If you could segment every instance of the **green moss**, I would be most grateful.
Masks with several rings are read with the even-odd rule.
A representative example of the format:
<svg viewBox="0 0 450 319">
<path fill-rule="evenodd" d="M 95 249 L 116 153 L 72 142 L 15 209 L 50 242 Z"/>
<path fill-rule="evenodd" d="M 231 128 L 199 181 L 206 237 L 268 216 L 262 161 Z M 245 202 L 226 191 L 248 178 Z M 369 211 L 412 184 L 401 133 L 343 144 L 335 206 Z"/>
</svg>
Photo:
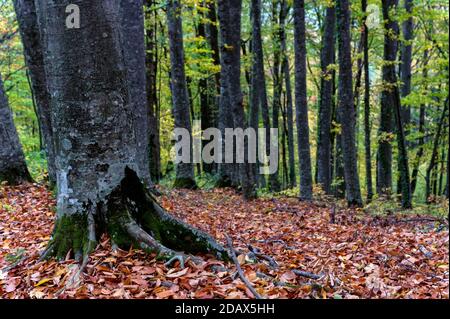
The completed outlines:
<svg viewBox="0 0 450 319">
<path fill-rule="evenodd" d="M 64 259 L 70 250 L 75 256 L 81 254 L 81 258 L 84 254 L 88 254 L 96 245 L 90 241 L 88 235 L 88 229 L 87 214 L 73 214 L 71 215 L 63 215 L 57 218 L 52 238 L 49 244 L 49 248 L 50 250 L 46 257 L 55 257 L 60 260 Z"/>
</svg>

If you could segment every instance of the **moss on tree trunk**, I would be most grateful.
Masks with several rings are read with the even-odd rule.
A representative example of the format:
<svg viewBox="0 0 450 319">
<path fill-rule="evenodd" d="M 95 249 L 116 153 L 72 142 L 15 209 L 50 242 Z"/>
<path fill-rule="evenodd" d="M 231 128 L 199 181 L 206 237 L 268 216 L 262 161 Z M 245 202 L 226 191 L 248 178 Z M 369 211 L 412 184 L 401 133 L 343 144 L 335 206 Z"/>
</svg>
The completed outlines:
<svg viewBox="0 0 450 319">
<path fill-rule="evenodd" d="M 95 249 L 95 239 L 105 232 L 109 234 L 113 244 L 123 249 L 139 248 L 149 253 L 156 253 L 161 259 L 170 259 L 176 256 L 185 256 L 185 254 L 210 254 L 219 259 L 225 260 L 229 259 L 227 250 L 206 233 L 193 227 L 170 215 L 158 204 L 156 200 L 140 181 L 135 172 L 127 168 L 125 176 L 121 183 L 108 197 L 106 203 L 97 203 L 97 205 L 86 205 L 85 211 L 78 214 L 60 215 L 57 219 L 52 238 L 43 256 L 45 258 L 55 257 L 63 260 L 69 252 L 79 261 Z"/>
</svg>

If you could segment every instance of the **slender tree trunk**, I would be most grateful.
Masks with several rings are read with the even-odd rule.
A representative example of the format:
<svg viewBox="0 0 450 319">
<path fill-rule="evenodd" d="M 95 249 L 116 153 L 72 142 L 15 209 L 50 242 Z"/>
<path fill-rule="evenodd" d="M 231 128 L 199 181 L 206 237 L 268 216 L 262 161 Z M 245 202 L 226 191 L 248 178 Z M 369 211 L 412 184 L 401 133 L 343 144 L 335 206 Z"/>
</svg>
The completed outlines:
<svg viewBox="0 0 450 319">
<path fill-rule="evenodd" d="M 366 22 L 366 16 L 363 20 L 363 59 L 364 77 L 365 75 L 364 82 L 364 129 L 365 137 L 364 135 L 365 143 L 365 162 L 366 178 L 367 200 L 371 201 L 373 197 L 372 172 L 371 144 L 371 136 L 370 113 L 370 81 L 369 58 L 368 28 Z M 362 0 L 362 10 L 364 14 L 366 14 L 367 4 L 367 0 Z"/>
<path fill-rule="evenodd" d="M 54 130 L 57 174 L 57 216 L 54 231 L 49 244 L 42 257 L 47 258 L 54 256 L 63 259 L 69 252 L 86 265 L 88 253 L 94 249 L 96 240 L 104 232 L 109 233 L 113 244 L 125 249 L 135 246 L 150 252 L 156 252 L 161 258 L 170 258 L 179 254 L 174 251 L 184 251 L 192 253 L 209 252 L 220 258 L 227 258 L 227 252 L 206 234 L 191 227 L 166 213 L 141 183 L 139 173 L 133 111 L 127 77 L 121 34 L 120 4 L 113 1 L 98 1 L 82 0 L 77 2 L 81 12 L 88 12 L 81 21 L 81 29 L 71 30 L 64 27 L 66 15 L 63 9 L 70 4 L 70 0 L 61 1 L 58 7 L 45 0 L 37 0 L 37 5 L 41 31 L 45 35 L 44 58 L 48 84 L 49 91 L 52 97 L 52 122 Z"/>
<path fill-rule="evenodd" d="M 173 108 L 175 123 L 175 127 L 185 129 L 189 132 L 190 140 L 190 159 L 189 163 L 180 162 L 176 166 L 176 178 L 174 183 L 174 187 L 183 188 L 196 188 L 194 176 L 194 165 L 192 159 L 192 132 L 190 116 L 190 105 L 185 69 L 185 62 L 182 25 L 181 16 L 181 5 L 179 0 L 168 0 L 167 17 L 170 49 L 171 71 L 171 84 Z"/>
<path fill-rule="evenodd" d="M 326 8 L 326 14 L 325 18 L 321 54 L 321 84 L 319 106 L 318 144 L 317 145 L 317 183 L 321 185 L 326 194 L 330 194 L 331 188 L 331 150 L 331 129 L 333 89 L 333 82 L 334 78 L 332 74 L 334 72 L 329 66 L 334 63 L 335 51 L 335 34 L 336 19 L 334 5 Z"/>
<path fill-rule="evenodd" d="M 7 181 L 10 185 L 19 184 L 23 182 L 31 182 L 32 180 L 27 168 L 24 155 L 15 126 L 14 125 L 12 111 L 8 103 L 8 99 L 4 90 L 4 83 L 0 74 L 0 182 Z"/>
<path fill-rule="evenodd" d="M 446 177 L 446 183 L 445 194 L 448 200 L 449 196 L 449 188 L 450 164 L 450 153 L 448 148 L 447 150 L 447 160 Z"/>
<path fill-rule="evenodd" d="M 341 138 L 343 154 L 344 170 L 346 189 L 346 196 L 349 206 L 361 206 L 362 202 L 360 190 L 359 178 L 357 170 L 357 159 L 355 137 L 355 112 L 353 95 L 352 74 L 351 49 L 350 22 L 350 9 L 348 0 L 342 0 L 337 3 L 337 15 L 339 54 L 339 59 L 338 112 L 340 112 L 341 119 L 342 133 Z"/>
<path fill-rule="evenodd" d="M 311 164 L 308 117 L 306 69 L 306 54 L 305 9 L 303 0 L 294 0 L 294 14 L 295 54 L 295 76 L 296 80 L 295 89 L 295 97 L 297 121 L 298 152 L 299 156 L 300 180 L 300 198 L 304 200 L 312 200 L 312 181 Z"/>
<path fill-rule="evenodd" d="M 285 25 L 285 12 L 284 8 L 285 4 L 285 0 L 281 0 L 280 2 L 273 1 L 272 4 L 273 42 L 273 65 L 272 69 L 273 79 L 273 88 L 272 111 L 272 122 L 273 128 L 280 129 L 279 121 L 279 117 L 281 106 L 282 82 L 281 69 L 281 63 L 282 51 L 281 46 L 285 33 L 284 27 Z M 280 186 L 278 170 L 269 176 L 269 187 L 272 191 L 276 192 L 280 190 Z"/>
<path fill-rule="evenodd" d="M 400 177 L 400 183 L 402 199 L 402 208 L 411 208 L 412 204 L 409 173 L 408 157 L 404 132 L 401 114 L 400 92 L 397 83 L 397 75 L 395 71 L 395 64 L 397 53 L 398 44 L 397 39 L 399 32 L 398 24 L 390 17 L 391 10 L 397 6 L 399 0 L 383 0 L 383 16 L 386 22 L 384 56 L 387 64 L 383 66 L 383 81 L 384 89 L 382 93 L 382 104 L 389 103 L 383 107 L 394 113 L 394 118 L 396 125 L 396 131 L 398 150 L 398 162 Z M 383 166 L 384 170 L 388 168 Z"/>
<path fill-rule="evenodd" d="M 43 59 L 42 44 L 39 30 L 34 1 L 24 0 L 14 0 L 14 5 L 18 23 L 23 45 L 25 61 L 29 71 L 28 73 L 30 78 L 32 94 L 36 105 L 36 111 L 42 136 L 42 139 L 47 158 L 49 181 L 52 185 L 56 182 L 55 167 L 55 162 L 52 127 L 51 122 L 50 97 L 46 85 L 46 76 L 43 64 Z"/>
<path fill-rule="evenodd" d="M 242 0 L 232 0 L 228 1 L 222 0 L 218 2 L 220 27 L 222 42 L 222 47 L 221 62 L 222 68 L 221 81 L 222 89 L 221 108 L 222 123 L 226 124 L 225 118 L 232 114 L 232 126 L 222 126 L 222 131 L 225 127 L 232 128 L 245 129 L 245 116 L 243 102 L 243 95 L 241 89 L 240 79 L 241 71 L 240 53 L 241 31 L 241 20 Z M 254 198 L 256 196 L 255 187 L 255 180 L 251 165 L 246 157 L 243 163 L 236 164 L 234 170 L 238 181 L 242 187 L 243 194 L 246 199 Z M 236 149 L 237 152 L 243 152 L 247 155 L 248 145 L 248 141 L 246 138 L 242 149 Z"/>
<path fill-rule="evenodd" d="M 287 131 L 286 129 L 288 151 L 289 169 L 289 182 L 288 186 L 291 188 L 297 186 L 296 178 L 295 161 L 294 138 L 293 108 L 292 90 L 289 60 L 286 41 L 286 35 L 282 40 L 281 46 L 282 46 L 283 59 L 282 64 L 282 72 L 284 76 L 286 104 L 286 113 Z M 287 17 L 289 10 L 287 3 L 284 3 L 285 9 Z"/>
<path fill-rule="evenodd" d="M 425 119 L 426 109 L 424 104 L 421 103 L 419 113 L 419 126 L 418 130 L 420 135 L 419 142 L 419 148 L 417 152 L 416 158 L 413 164 L 413 168 L 411 176 L 411 192 L 412 196 L 414 195 L 416 188 L 418 175 L 420 167 L 421 160 L 423 156 L 424 152 L 424 148 L 425 140 L 424 136 L 425 132 Z M 425 81 L 428 77 L 428 66 L 427 68 L 428 60 L 428 50 L 425 50 L 423 57 L 423 67 L 422 76 Z"/>
<path fill-rule="evenodd" d="M 384 43 L 384 59 L 385 63 L 382 69 L 383 88 L 381 94 L 380 124 L 379 128 L 378 137 L 377 168 L 377 193 L 380 195 L 390 195 L 392 187 L 392 152 L 393 130 L 393 106 L 396 98 L 392 87 L 397 85 L 396 80 L 395 62 L 397 57 L 397 40 L 392 37 L 388 32 L 393 32 L 398 35 L 398 26 L 393 20 L 389 19 L 389 10 L 398 4 L 398 0 L 385 0 L 383 3 L 383 16 L 386 21 Z"/>
<path fill-rule="evenodd" d="M 143 4 L 143 0 L 120 0 L 120 7 L 122 20 L 121 24 L 122 28 L 121 33 L 123 44 L 125 63 L 127 70 L 127 82 L 129 83 L 130 97 L 134 117 L 136 134 L 136 141 L 138 150 L 137 155 L 138 168 L 141 176 L 147 185 L 152 185 L 150 174 L 149 153 L 149 118 L 146 88 L 146 72 L 145 68 L 146 62 L 144 22 Z"/>
<path fill-rule="evenodd" d="M 217 17 L 216 6 L 215 1 L 207 1 L 206 5 L 208 9 L 208 18 L 210 22 L 206 26 L 206 33 L 210 47 L 212 51 L 212 57 L 215 65 L 220 65 L 220 57 L 219 36 L 219 32 L 217 26 Z M 215 74 L 215 87 L 218 97 L 220 96 L 220 72 Z M 219 99 L 217 97 L 216 108 L 219 104 Z"/>
<path fill-rule="evenodd" d="M 225 136 L 225 129 L 234 127 L 233 119 L 230 115 L 232 111 L 231 106 L 229 81 L 229 66 L 232 62 L 230 33 L 229 27 L 230 14 L 229 10 L 230 2 L 222 0 L 218 2 L 218 19 L 220 23 L 220 63 L 221 67 L 220 78 L 220 95 L 218 124 L 222 137 Z M 219 165 L 219 167 L 217 187 L 227 187 L 232 185 L 233 164 L 225 163 L 225 147 L 224 140 L 222 140 L 222 161 Z"/>
<path fill-rule="evenodd" d="M 445 121 L 447 112 L 449 107 L 449 99 L 447 96 L 444 106 L 437 128 L 433 143 L 433 148 L 431 157 L 430 162 L 427 168 L 426 175 L 426 200 L 428 203 L 430 198 L 431 192 L 431 174 L 437 163 L 436 162 L 438 154 L 438 149 L 440 138 L 441 138 L 442 128 Z"/>
<path fill-rule="evenodd" d="M 155 0 L 146 0 L 146 9 L 149 10 L 146 14 L 145 20 L 146 30 L 146 56 L 147 94 L 148 114 L 149 153 L 150 175 L 152 180 L 156 183 L 160 180 L 161 176 L 160 140 L 158 108 L 158 97 L 157 93 L 158 89 L 158 61 L 157 22 L 156 11 L 151 8 L 155 5 Z"/>
<path fill-rule="evenodd" d="M 401 92 L 401 97 L 405 97 L 409 95 L 411 91 L 411 71 L 412 53 L 413 29 L 414 29 L 412 13 L 413 5 L 413 0 L 404 0 L 404 8 L 407 14 L 409 15 L 407 20 L 403 22 L 402 27 L 404 42 L 402 43 L 401 56 L 402 62 L 400 65 L 401 83 L 402 81 Z M 402 116 L 402 121 L 405 126 L 409 126 L 411 119 L 411 107 L 408 105 L 403 105 L 401 114 Z M 409 129 L 405 129 L 405 134 L 407 137 Z"/>
<path fill-rule="evenodd" d="M 262 43 L 261 32 L 261 0 L 252 0 L 252 5 L 251 7 L 253 20 L 252 27 L 252 55 L 254 60 L 253 63 L 253 74 L 252 78 L 253 84 L 251 103 L 256 103 L 255 99 L 257 99 L 260 110 L 262 116 L 263 126 L 265 129 L 265 150 L 260 150 L 261 152 L 265 151 L 269 155 L 270 147 L 270 121 L 266 86 Z M 265 180 L 264 176 L 260 174 L 260 180 L 264 185 Z"/>
</svg>

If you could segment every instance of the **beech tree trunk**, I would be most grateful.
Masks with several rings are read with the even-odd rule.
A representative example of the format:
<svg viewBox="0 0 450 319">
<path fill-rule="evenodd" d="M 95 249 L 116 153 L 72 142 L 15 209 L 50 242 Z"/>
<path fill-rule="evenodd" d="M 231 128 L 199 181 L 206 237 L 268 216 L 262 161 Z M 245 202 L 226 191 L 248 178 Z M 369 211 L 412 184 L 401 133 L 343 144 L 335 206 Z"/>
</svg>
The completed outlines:
<svg viewBox="0 0 450 319">
<path fill-rule="evenodd" d="M 306 54 L 305 9 L 303 0 L 294 0 L 294 26 L 295 42 L 294 46 L 295 50 L 295 98 L 297 122 L 298 153 L 299 159 L 300 187 L 300 199 L 305 200 L 312 200 L 312 179 L 311 164 L 310 147 L 309 134 L 308 111 L 307 99 L 306 62 Z"/>
<path fill-rule="evenodd" d="M 346 197 L 349 206 L 361 206 L 362 202 L 360 190 L 359 178 L 357 168 L 357 155 L 355 139 L 355 111 L 353 95 L 352 74 L 351 47 L 350 24 L 350 9 L 348 0 L 337 1 L 337 15 L 339 54 L 338 106 L 338 112 L 340 112 L 340 116 L 342 128 L 341 140 L 342 144 L 342 154 L 344 165 L 344 171 L 346 190 Z"/>
<path fill-rule="evenodd" d="M 157 10 L 152 10 L 147 12 L 145 17 L 146 35 L 146 63 L 147 89 L 146 89 L 148 108 L 149 160 L 151 180 L 156 183 L 160 180 L 161 176 L 160 140 L 159 125 L 159 114 L 160 116 L 158 96 L 157 92 L 158 88 L 157 78 L 158 74 L 158 58 L 157 27 Z M 155 4 L 155 0 L 146 0 L 146 8 L 149 9 Z"/>
<path fill-rule="evenodd" d="M 51 122 L 50 97 L 46 85 L 46 76 L 44 68 L 43 57 L 42 43 L 36 14 L 36 10 L 34 1 L 26 0 L 14 0 L 14 5 L 22 41 L 23 45 L 25 61 L 28 69 L 31 84 L 31 88 L 36 106 L 36 110 L 47 160 L 49 181 L 53 185 L 56 181 L 54 147 L 53 142 L 53 135 Z"/>
<path fill-rule="evenodd" d="M 270 120 L 268 103 L 266 83 L 265 79 L 264 62 L 261 32 L 261 0 L 252 0 L 252 4 L 251 8 L 253 21 L 252 26 L 252 54 L 253 58 L 252 75 L 252 103 L 257 103 L 261 114 L 264 128 L 266 129 L 265 134 L 265 150 L 258 150 L 262 152 L 264 151 L 269 155 L 270 147 Z M 265 184 L 265 177 L 261 174 L 260 179 L 261 184 Z"/>
<path fill-rule="evenodd" d="M 295 162 L 294 137 L 293 105 L 292 92 L 291 80 L 290 65 L 287 51 L 286 36 L 282 40 L 282 51 L 283 53 L 282 70 L 284 76 L 286 104 L 287 139 L 289 168 L 289 179 L 288 177 L 289 183 L 288 184 L 291 188 L 297 185 L 296 177 Z M 283 2 L 286 17 L 287 16 L 290 8 L 286 2 Z"/>
<path fill-rule="evenodd" d="M 368 28 L 366 22 L 366 18 L 364 18 L 363 23 L 363 57 L 364 81 L 364 128 L 365 160 L 366 180 L 367 200 L 371 202 L 373 195 L 372 172 L 371 137 L 370 112 L 370 82 L 369 59 Z M 367 0 L 362 0 L 362 9 L 364 13 L 366 13 L 367 5 Z"/>
<path fill-rule="evenodd" d="M 412 49 L 413 31 L 414 27 L 412 15 L 413 4 L 413 0 L 404 0 L 404 9 L 408 15 L 408 19 L 403 22 L 402 27 L 404 42 L 402 43 L 401 56 L 402 63 L 400 65 L 401 83 L 402 81 L 401 92 L 401 96 L 405 97 L 409 95 L 411 91 L 411 77 Z M 411 119 L 411 107 L 408 105 L 404 105 L 402 108 L 402 121 L 405 126 L 409 126 Z M 408 135 L 408 130 L 405 130 L 405 135 Z"/>
<path fill-rule="evenodd" d="M 98 1 L 82 0 L 77 2 L 83 18 L 79 29 L 66 29 L 64 22 L 66 18 L 65 8 L 72 1 L 62 0 L 57 7 L 47 0 L 37 0 L 37 5 L 40 29 L 45 38 L 44 59 L 49 91 L 52 97 L 51 104 L 55 143 L 57 176 L 57 214 L 54 231 L 48 247 L 43 254 L 44 258 L 54 257 L 64 258 L 70 250 L 76 259 L 86 261 L 88 253 L 94 249 L 96 240 L 104 231 L 109 234 L 114 245 L 127 249 L 132 246 L 156 253 L 164 259 L 179 255 L 178 251 L 211 253 L 220 258 L 228 258 L 225 249 L 205 234 L 172 217 L 163 210 L 141 182 L 137 151 L 136 133 L 133 114 L 133 105 L 127 80 L 126 64 L 121 35 L 120 3 L 113 1 Z"/>
<path fill-rule="evenodd" d="M 146 89 L 146 73 L 145 64 L 146 60 L 144 23 L 143 4 L 143 0 L 120 0 L 120 9 L 122 20 L 121 27 L 125 65 L 127 69 L 127 83 L 129 84 L 130 96 L 134 118 L 134 125 L 136 132 L 136 141 L 138 150 L 136 158 L 140 175 L 148 186 L 152 185 L 150 174 L 149 153 L 149 116 Z"/>
<path fill-rule="evenodd" d="M 6 94 L 4 90 L 4 86 L 2 78 L 0 73 L 0 182 L 5 181 L 12 185 L 33 181 L 32 180 L 26 165 L 25 158 L 13 120 L 12 110 L 10 108 Z"/>
<path fill-rule="evenodd" d="M 331 132 L 330 134 L 331 127 L 333 95 L 333 83 L 334 77 L 332 76 L 333 70 L 328 67 L 334 63 L 335 53 L 335 37 L 334 35 L 336 26 L 335 7 L 327 7 L 325 19 L 321 53 L 321 84 L 319 106 L 318 144 L 317 145 L 317 183 L 321 185 L 326 194 L 330 194 L 331 188 Z"/>
<path fill-rule="evenodd" d="M 191 157 L 190 163 L 178 163 L 176 166 L 176 178 L 174 183 L 174 187 L 183 188 L 196 188 L 196 183 L 194 177 L 194 165 L 192 159 L 192 134 L 190 114 L 190 103 L 185 72 L 185 62 L 181 13 L 182 8 L 179 0 L 168 0 L 167 15 L 169 38 L 171 69 L 171 85 L 173 108 L 175 123 L 175 127 L 187 129 L 190 135 L 191 143 L 190 149 Z"/>
<path fill-rule="evenodd" d="M 221 98 L 219 114 L 220 128 L 223 132 L 224 128 L 238 128 L 245 129 L 245 117 L 243 101 L 243 95 L 241 89 L 240 78 L 241 74 L 240 70 L 241 64 L 241 20 L 242 0 L 218 1 L 220 29 L 222 42 L 221 45 Z M 255 197 L 255 179 L 251 165 L 246 157 L 243 163 L 237 163 L 221 165 L 222 169 L 229 167 L 228 171 L 221 171 L 228 175 L 221 175 L 221 183 L 226 183 L 227 179 L 231 177 L 231 181 L 238 182 L 242 187 L 244 197 L 248 199 Z M 244 153 L 247 154 L 248 144 L 247 138 L 243 146 Z M 232 122 L 226 119 L 226 117 L 232 118 Z M 229 124 L 233 124 L 230 126 L 225 126 Z"/>
<path fill-rule="evenodd" d="M 397 41 L 389 34 L 389 30 L 398 33 L 398 26 L 391 20 L 387 20 L 385 27 L 384 56 L 385 63 L 382 70 L 383 89 L 381 93 L 381 99 L 380 122 L 378 137 L 377 168 L 377 179 L 376 186 L 378 195 L 390 195 L 392 188 L 392 153 L 393 131 L 393 106 L 395 102 L 395 95 L 393 94 L 392 85 L 396 85 L 396 72 L 394 62 L 397 56 Z M 398 3 L 398 0 L 387 0 L 383 2 L 383 15 L 384 19 L 388 19 L 389 15 L 388 10 Z"/>
</svg>

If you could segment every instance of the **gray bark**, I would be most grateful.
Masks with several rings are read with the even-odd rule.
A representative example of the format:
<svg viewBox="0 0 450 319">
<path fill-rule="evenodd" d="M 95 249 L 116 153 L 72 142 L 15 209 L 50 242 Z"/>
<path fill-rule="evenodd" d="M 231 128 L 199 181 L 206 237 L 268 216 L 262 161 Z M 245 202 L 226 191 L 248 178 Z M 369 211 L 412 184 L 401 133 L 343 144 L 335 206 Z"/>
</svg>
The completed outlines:
<svg viewBox="0 0 450 319">
<path fill-rule="evenodd" d="M 300 185 L 300 198 L 304 200 L 312 200 L 312 181 L 311 164 L 308 117 L 307 92 L 306 69 L 306 53 L 305 12 L 303 0 L 294 0 L 294 20 L 295 42 L 295 76 L 296 80 L 295 87 L 295 98 L 297 121 L 298 153 L 299 157 Z"/>
<path fill-rule="evenodd" d="M 9 106 L 8 100 L 4 88 L 2 77 L 0 76 L 0 182 L 5 181 L 12 185 L 24 182 L 31 181 L 31 178 L 26 165 L 24 155 L 13 120 L 12 110 Z"/>
<path fill-rule="evenodd" d="M 51 123 L 50 96 L 47 89 L 46 76 L 44 68 L 42 45 L 34 1 L 26 0 L 15 0 L 14 5 L 22 41 L 23 45 L 25 61 L 29 72 L 31 88 L 36 106 L 36 111 L 42 136 L 43 143 L 47 158 L 49 180 L 52 185 L 56 182 L 55 161 L 52 126 Z"/>
<path fill-rule="evenodd" d="M 366 178 L 367 200 L 370 202 L 373 196 L 372 173 L 371 140 L 370 110 L 370 83 L 369 60 L 369 53 L 368 32 L 368 28 L 366 24 L 366 18 L 364 18 L 363 23 L 363 64 L 365 80 L 364 85 L 364 128 L 365 160 Z M 364 13 L 366 13 L 367 4 L 367 0 L 362 0 L 362 8 Z"/>
<path fill-rule="evenodd" d="M 396 84 L 396 74 L 394 62 L 397 57 L 397 48 L 398 44 L 397 40 L 392 38 L 386 34 L 384 45 L 384 60 L 388 63 L 383 66 L 382 74 L 383 84 L 383 89 L 381 93 L 381 102 L 379 136 L 377 158 L 377 177 L 376 186 L 378 194 L 390 194 L 392 186 L 392 153 L 393 113 L 393 108 L 395 97 L 391 86 Z M 384 17 L 388 17 L 388 10 L 398 3 L 398 0 L 388 0 L 383 2 L 383 13 Z M 390 30 L 397 34 L 398 32 L 398 25 L 391 20 L 387 20 L 385 27 L 386 33 Z"/>
<path fill-rule="evenodd" d="M 353 95 L 352 74 L 351 47 L 350 22 L 350 9 L 348 0 L 342 0 L 337 3 L 338 45 L 339 66 L 338 95 L 338 112 L 340 112 L 340 116 L 342 128 L 342 133 L 341 138 L 343 155 L 345 183 L 346 187 L 346 198 L 349 205 L 361 206 L 362 202 L 360 190 L 359 178 L 357 170 L 357 155 L 355 139 L 355 111 Z"/>
<path fill-rule="evenodd" d="M 180 250 L 192 253 L 211 253 L 220 258 L 227 258 L 227 252 L 208 235 L 187 225 L 166 213 L 142 184 L 138 165 L 133 111 L 124 52 L 122 47 L 120 5 L 117 1 L 105 0 L 99 1 L 81 0 L 77 2 L 83 18 L 79 29 L 65 29 L 65 8 L 72 0 L 60 0 L 57 7 L 51 0 L 36 0 L 39 22 L 44 39 L 44 59 L 49 91 L 52 97 L 52 121 L 54 129 L 57 175 L 57 217 L 53 234 L 49 244 L 42 257 L 53 257 L 64 258 L 71 251 L 77 260 L 83 258 L 83 265 L 87 264 L 87 254 L 95 248 L 96 238 L 104 232 L 108 232 L 114 245 L 127 249 L 131 246 L 150 252 L 155 252 L 161 257 L 171 259 Z"/>
<path fill-rule="evenodd" d="M 190 115 L 190 105 L 185 70 L 185 62 L 181 13 L 181 6 L 179 0 L 169 0 L 167 8 L 167 18 L 169 37 L 171 68 L 171 85 L 173 109 L 175 124 L 175 128 L 184 128 L 188 130 L 192 141 L 192 133 Z M 174 186 L 184 188 L 196 188 L 194 176 L 194 166 L 192 161 L 189 163 L 180 163 L 176 165 L 176 178 Z M 191 143 L 191 159 L 192 157 L 192 143 Z"/>
<path fill-rule="evenodd" d="M 263 123 L 263 127 L 266 129 L 265 134 L 265 150 L 258 150 L 262 152 L 264 151 L 269 155 L 270 147 L 270 122 L 267 92 L 265 77 L 263 51 L 261 33 L 261 0 L 252 0 L 252 8 L 251 6 L 253 20 L 252 27 L 252 53 L 253 57 L 252 80 L 252 94 L 251 103 L 258 103 L 260 113 L 261 113 Z M 265 180 L 265 176 L 261 176 L 260 181 L 264 184 Z"/>
<path fill-rule="evenodd" d="M 402 62 L 400 66 L 401 82 L 402 82 L 401 91 L 401 96 L 405 97 L 409 95 L 411 91 L 411 75 L 412 50 L 413 30 L 414 28 L 412 15 L 407 20 L 403 22 L 402 27 L 404 42 L 401 49 L 401 56 Z M 410 106 L 404 105 L 402 109 L 402 121 L 406 126 L 410 124 L 411 118 L 411 110 Z M 411 15 L 413 7 L 413 0 L 404 0 L 404 7 L 407 14 Z M 408 133 L 406 130 L 406 136 Z"/>
<path fill-rule="evenodd" d="M 149 153 L 149 115 L 147 102 L 146 85 L 146 57 L 144 39 L 144 23 L 143 4 L 142 0 L 120 0 L 120 7 L 122 20 L 121 23 L 122 28 L 121 31 L 123 53 L 127 70 L 127 82 L 129 86 L 130 97 L 134 118 L 134 126 L 135 130 L 137 151 L 136 158 L 140 177 L 144 179 L 145 183 L 150 186 L 152 185 L 150 174 Z"/>
<path fill-rule="evenodd" d="M 321 185 L 325 193 L 329 194 L 331 190 L 331 130 L 332 107 L 333 99 L 333 78 L 332 74 L 333 70 L 329 70 L 328 66 L 334 63 L 335 53 L 335 22 L 336 20 L 334 7 L 328 7 L 326 10 L 326 15 L 325 19 L 321 53 L 321 85 L 319 107 L 319 124 L 318 133 L 317 156 L 317 183 Z"/>
<path fill-rule="evenodd" d="M 290 65 L 287 51 L 286 36 L 282 40 L 282 54 L 283 52 L 282 70 L 284 77 L 285 88 L 286 104 L 286 111 L 287 133 L 288 155 L 289 169 L 288 167 L 289 173 L 288 184 L 291 188 L 297 185 L 296 177 L 295 162 L 294 137 L 293 109 L 292 89 L 291 82 Z M 284 9 L 287 17 L 289 10 L 288 6 L 284 1 Z"/>
<path fill-rule="evenodd" d="M 158 84 L 157 78 L 158 74 L 158 59 L 157 26 L 157 11 L 153 10 L 145 15 L 146 37 L 146 71 L 147 79 L 146 83 L 147 87 L 146 91 L 147 95 L 149 128 L 149 149 L 150 175 L 153 182 L 156 183 L 160 180 L 161 176 L 160 140 L 160 135 L 159 131 L 160 123 L 159 117 Z M 146 0 L 146 7 L 151 8 L 155 2 L 154 0 Z"/>
</svg>

